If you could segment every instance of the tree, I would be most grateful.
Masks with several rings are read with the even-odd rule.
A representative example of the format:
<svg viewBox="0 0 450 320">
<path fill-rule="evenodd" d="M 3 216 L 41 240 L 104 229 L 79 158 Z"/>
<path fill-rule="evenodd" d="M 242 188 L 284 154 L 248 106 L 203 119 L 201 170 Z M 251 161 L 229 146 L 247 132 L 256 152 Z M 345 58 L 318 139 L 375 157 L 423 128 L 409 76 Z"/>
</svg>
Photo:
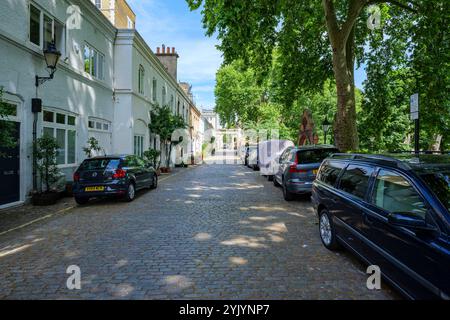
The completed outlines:
<svg viewBox="0 0 450 320">
<path fill-rule="evenodd" d="M 156 104 L 151 112 L 151 122 L 149 126 L 150 131 L 160 137 L 161 148 L 160 149 L 165 151 L 166 167 L 170 167 L 170 155 L 172 151 L 173 144 L 172 139 L 172 134 L 178 129 L 185 129 L 187 125 L 182 117 L 177 115 L 173 115 L 169 106 L 165 106 L 161 107 Z"/>
<path fill-rule="evenodd" d="M 203 21 L 207 35 L 211 36 L 217 32 L 221 43 L 219 47 L 223 52 L 226 63 L 241 57 L 245 63 L 257 68 L 258 73 L 265 77 L 271 65 L 274 47 L 278 46 L 280 50 L 280 60 L 288 96 L 292 102 L 304 90 L 321 90 L 324 82 L 331 77 L 335 79 L 337 94 L 337 106 L 334 127 L 335 144 L 342 150 L 358 149 L 358 140 L 356 116 L 354 71 L 356 62 L 360 63 L 364 61 L 364 46 L 371 30 L 366 26 L 370 14 L 364 9 L 373 4 L 384 5 L 401 9 L 401 14 L 427 15 L 427 12 L 417 10 L 426 0 L 407 1 L 361 0 L 348 0 L 344 1 L 322 0 L 321 4 L 317 1 L 279 0 L 238 0 L 234 1 L 212 0 L 186 0 L 193 11 L 203 6 Z M 412 37 L 414 30 L 407 30 Z"/>
</svg>

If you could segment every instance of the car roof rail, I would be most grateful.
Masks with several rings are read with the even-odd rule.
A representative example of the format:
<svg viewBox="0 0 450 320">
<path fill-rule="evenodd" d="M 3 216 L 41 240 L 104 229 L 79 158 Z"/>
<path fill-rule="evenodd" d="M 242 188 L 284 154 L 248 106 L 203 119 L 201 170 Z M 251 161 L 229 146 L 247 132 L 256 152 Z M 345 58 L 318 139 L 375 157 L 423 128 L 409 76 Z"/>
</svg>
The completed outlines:
<svg viewBox="0 0 450 320">
<path fill-rule="evenodd" d="M 390 166 L 399 168 L 400 169 L 409 170 L 412 168 L 408 164 L 398 159 L 391 157 L 383 155 L 372 154 L 350 153 L 335 153 L 330 156 L 330 158 L 341 159 L 356 160 L 360 160 L 374 163 L 375 164 L 382 164 Z"/>
</svg>

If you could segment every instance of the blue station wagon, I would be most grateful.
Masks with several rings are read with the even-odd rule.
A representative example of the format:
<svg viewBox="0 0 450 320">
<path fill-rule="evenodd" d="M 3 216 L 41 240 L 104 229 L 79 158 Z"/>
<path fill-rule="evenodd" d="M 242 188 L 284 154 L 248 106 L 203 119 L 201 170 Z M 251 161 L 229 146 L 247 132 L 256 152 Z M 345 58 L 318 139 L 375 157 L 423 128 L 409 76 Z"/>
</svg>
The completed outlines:
<svg viewBox="0 0 450 320">
<path fill-rule="evenodd" d="M 348 249 L 368 264 L 379 266 L 383 277 L 407 297 L 413 299 L 450 299 L 450 155 L 398 155 L 392 156 L 349 154 L 336 154 L 324 160 L 312 188 L 312 202 L 318 214 L 320 237 L 325 247 L 333 251 L 341 246 Z"/>
</svg>

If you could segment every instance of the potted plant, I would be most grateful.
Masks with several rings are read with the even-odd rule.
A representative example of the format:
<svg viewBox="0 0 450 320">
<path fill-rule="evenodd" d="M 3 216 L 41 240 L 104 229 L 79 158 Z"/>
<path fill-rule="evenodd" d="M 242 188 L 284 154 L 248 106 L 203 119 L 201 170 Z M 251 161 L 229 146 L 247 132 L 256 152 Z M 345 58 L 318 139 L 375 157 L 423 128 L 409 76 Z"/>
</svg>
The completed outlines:
<svg viewBox="0 0 450 320">
<path fill-rule="evenodd" d="M 62 177 L 57 165 L 56 160 L 59 146 L 55 138 L 45 135 L 44 136 L 36 140 L 34 149 L 37 162 L 37 168 L 40 178 L 40 191 L 35 191 L 32 197 L 32 201 L 33 205 L 43 206 L 55 204 L 59 198 L 60 194 L 54 184 L 58 182 Z"/>
<path fill-rule="evenodd" d="M 92 137 L 88 139 L 87 143 L 87 147 L 84 147 L 83 150 L 88 158 L 90 158 L 92 157 L 94 152 L 98 152 L 102 150 L 97 139 L 93 137 Z"/>
<path fill-rule="evenodd" d="M 150 149 L 144 152 L 144 157 L 147 162 L 151 164 L 156 171 L 158 175 L 161 173 L 160 166 L 160 161 L 159 163 L 157 162 L 161 154 L 161 152 L 157 150 L 153 149 Z"/>
</svg>

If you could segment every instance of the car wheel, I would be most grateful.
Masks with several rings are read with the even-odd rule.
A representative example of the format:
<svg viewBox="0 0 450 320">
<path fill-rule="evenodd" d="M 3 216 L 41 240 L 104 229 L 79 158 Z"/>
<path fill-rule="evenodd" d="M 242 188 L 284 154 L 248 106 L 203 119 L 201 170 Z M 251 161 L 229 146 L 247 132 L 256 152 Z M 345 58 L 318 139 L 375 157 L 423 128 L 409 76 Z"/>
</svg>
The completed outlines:
<svg viewBox="0 0 450 320">
<path fill-rule="evenodd" d="M 273 181 L 274 180 L 274 176 L 272 175 L 268 175 L 267 177 L 268 181 Z"/>
<path fill-rule="evenodd" d="M 90 198 L 84 197 L 75 197 L 75 199 L 76 203 L 80 205 L 84 205 L 88 203 L 89 199 Z"/>
<path fill-rule="evenodd" d="M 290 201 L 294 200 L 294 194 L 288 191 L 290 190 L 287 190 L 287 187 L 284 181 L 283 182 L 283 196 L 286 201 Z"/>
<path fill-rule="evenodd" d="M 156 174 L 153 177 L 152 182 L 151 189 L 156 189 L 158 185 L 158 178 Z"/>
<path fill-rule="evenodd" d="M 275 176 L 273 176 L 273 183 L 275 187 L 279 187 L 280 185 L 277 180 Z"/>
<path fill-rule="evenodd" d="M 130 202 L 134 200 L 135 196 L 135 192 L 136 192 L 134 184 L 130 182 L 128 186 L 127 191 L 125 197 L 125 201 Z"/>
<path fill-rule="evenodd" d="M 330 215 L 326 209 L 322 210 L 319 216 L 319 227 L 320 235 L 323 245 L 328 249 L 333 251 L 339 249 L 340 247 L 339 243 L 337 241 L 334 226 L 331 219 Z"/>
</svg>

